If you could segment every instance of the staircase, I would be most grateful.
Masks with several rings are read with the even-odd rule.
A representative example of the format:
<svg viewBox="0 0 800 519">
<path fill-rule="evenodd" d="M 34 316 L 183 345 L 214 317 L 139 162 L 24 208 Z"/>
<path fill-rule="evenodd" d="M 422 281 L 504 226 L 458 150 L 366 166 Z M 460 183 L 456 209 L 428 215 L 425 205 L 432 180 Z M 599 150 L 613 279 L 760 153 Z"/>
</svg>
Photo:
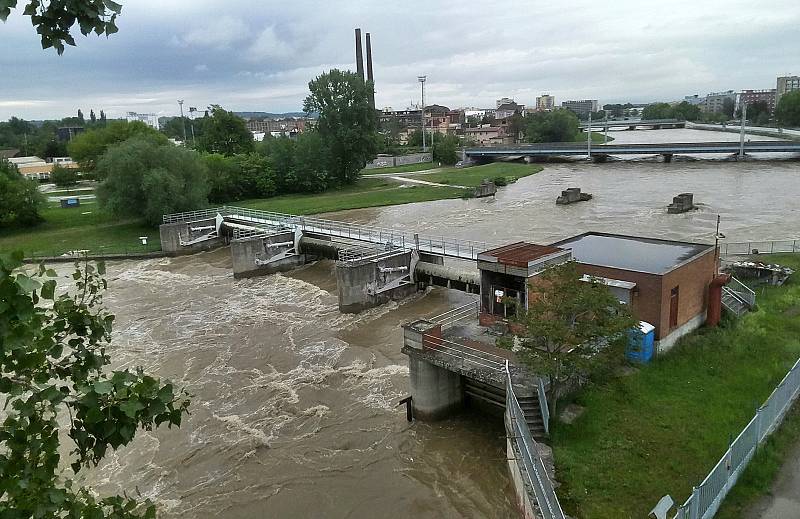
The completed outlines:
<svg viewBox="0 0 800 519">
<path fill-rule="evenodd" d="M 751 309 L 755 304 L 755 293 L 748 287 L 735 278 L 731 276 L 729 284 L 722 287 L 722 304 L 725 309 L 733 314 L 737 317 L 739 317 Z"/>
<path fill-rule="evenodd" d="M 497 407 L 499 409 L 505 409 L 506 401 L 506 393 L 505 388 L 498 387 L 475 380 L 467 377 L 463 377 L 463 390 L 466 396 Z M 532 435 L 537 440 L 541 440 L 547 437 L 545 430 L 537 395 L 532 396 L 518 397 L 518 401 L 525 417 L 525 420 Z"/>
</svg>

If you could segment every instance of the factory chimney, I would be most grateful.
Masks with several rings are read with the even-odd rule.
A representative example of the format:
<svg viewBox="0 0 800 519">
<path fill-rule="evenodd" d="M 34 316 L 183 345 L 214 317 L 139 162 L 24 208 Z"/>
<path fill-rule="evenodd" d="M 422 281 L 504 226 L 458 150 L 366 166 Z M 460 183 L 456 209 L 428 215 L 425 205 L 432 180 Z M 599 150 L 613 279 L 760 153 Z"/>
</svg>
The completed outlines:
<svg viewBox="0 0 800 519">
<path fill-rule="evenodd" d="M 362 47 L 361 31 L 360 27 L 355 29 L 356 55 L 356 70 L 358 75 L 364 80 L 364 69 Z"/>
<path fill-rule="evenodd" d="M 370 93 L 370 102 L 373 110 L 375 106 L 374 97 L 374 88 L 373 65 L 372 60 L 371 39 L 369 31 L 366 35 L 366 44 L 367 76 L 367 81 L 371 83 L 372 85 Z"/>
</svg>

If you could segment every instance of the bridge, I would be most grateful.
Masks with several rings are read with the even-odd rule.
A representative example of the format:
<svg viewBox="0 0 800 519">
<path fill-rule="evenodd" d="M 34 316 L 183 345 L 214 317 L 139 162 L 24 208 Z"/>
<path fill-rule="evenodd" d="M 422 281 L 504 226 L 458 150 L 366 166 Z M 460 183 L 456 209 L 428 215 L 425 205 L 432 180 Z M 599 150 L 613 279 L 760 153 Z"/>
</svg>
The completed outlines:
<svg viewBox="0 0 800 519">
<path fill-rule="evenodd" d="M 580 130 L 584 131 L 591 126 L 592 129 L 625 128 L 629 130 L 640 128 L 662 129 L 669 128 L 686 128 L 686 122 L 675 119 L 655 119 L 653 120 L 601 120 L 589 122 L 581 122 L 579 126 Z"/>
<path fill-rule="evenodd" d="M 483 159 L 508 157 L 588 156 L 606 157 L 612 155 L 663 155 L 670 158 L 677 154 L 689 155 L 694 154 L 738 154 L 741 150 L 740 142 L 695 142 L 691 143 L 616 144 L 594 144 L 590 147 L 582 143 L 551 143 L 529 144 L 467 148 L 464 153 L 467 157 Z M 743 149 L 745 154 L 756 153 L 800 153 L 800 142 L 782 141 L 750 141 L 744 143 Z"/>
</svg>

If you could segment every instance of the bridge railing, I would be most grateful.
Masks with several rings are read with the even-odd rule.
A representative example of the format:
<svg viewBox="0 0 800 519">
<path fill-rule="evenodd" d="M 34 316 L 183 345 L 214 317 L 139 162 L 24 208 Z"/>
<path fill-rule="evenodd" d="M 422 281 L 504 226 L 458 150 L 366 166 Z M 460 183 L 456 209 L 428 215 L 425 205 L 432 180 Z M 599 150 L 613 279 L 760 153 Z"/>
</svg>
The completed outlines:
<svg viewBox="0 0 800 519">
<path fill-rule="evenodd" d="M 796 239 L 788 239 L 784 240 L 776 240 L 756 241 L 738 242 L 720 243 L 720 255 L 739 255 L 762 254 L 787 253 L 795 253 L 800 252 L 800 240 Z"/>
<path fill-rule="evenodd" d="M 505 367 L 506 381 L 506 426 L 509 437 L 514 439 L 518 450 L 517 466 L 520 470 L 520 475 L 525 483 L 525 487 L 532 489 L 542 517 L 546 519 L 565 519 L 565 515 L 562 509 L 541 457 L 537 443 L 533 438 L 524 415 L 514 391 L 511 374 L 507 363 Z"/>
<path fill-rule="evenodd" d="M 227 214 L 225 205 L 221 207 L 211 208 L 185 212 L 163 215 L 162 219 L 164 224 L 188 221 L 193 221 L 210 218 L 214 218 L 218 213 L 224 216 Z"/>
<path fill-rule="evenodd" d="M 452 365 L 463 370 L 470 369 L 483 369 L 491 371 L 500 376 L 505 372 L 507 359 L 491 353 L 440 337 L 426 333 L 423 337 L 423 350 L 427 350 L 450 357 Z"/>
</svg>

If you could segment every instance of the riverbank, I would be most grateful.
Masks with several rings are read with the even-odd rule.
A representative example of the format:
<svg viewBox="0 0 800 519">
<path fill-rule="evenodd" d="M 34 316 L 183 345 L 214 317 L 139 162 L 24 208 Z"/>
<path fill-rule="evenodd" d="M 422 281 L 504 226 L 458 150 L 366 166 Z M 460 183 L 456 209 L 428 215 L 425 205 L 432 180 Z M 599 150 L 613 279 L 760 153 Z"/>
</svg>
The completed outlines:
<svg viewBox="0 0 800 519">
<path fill-rule="evenodd" d="M 726 320 L 720 328 L 703 329 L 682 341 L 673 351 L 649 365 L 638 367 L 634 373 L 592 383 L 567 400 L 585 408 L 585 413 L 571 424 L 555 422 L 552 439 L 557 470 L 556 477 L 563 485 L 557 491 L 568 514 L 579 517 L 610 518 L 645 517 L 661 496 L 669 494 L 681 504 L 718 460 L 731 440 L 752 417 L 755 406 L 766 398 L 800 355 L 800 318 L 800 282 L 795 278 L 782 287 L 767 287 L 758 293 L 758 309 L 737 320 Z M 800 269 L 800 256 L 776 256 L 769 260 Z"/>
<path fill-rule="evenodd" d="M 745 126 L 745 131 L 748 136 L 753 135 L 771 137 L 788 140 L 800 140 L 800 130 L 772 128 L 768 127 L 761 127 Z M 691 129 L 720 132 L 733 133 L 739 134 L 742 130 L 739 126 L 693 123 L 687 123 L 687 128 Z"/>
<path fill-rule="evenodd" d="M 42 210 L 43 223 L 33 228 L 0 230 L 0 251 L 22 249 L 30 256 L 57 256 L 69 251 L 84 250 L 99 254 L 136 254 L 160 250 L 158 229 L 147 226 L 140 220 L 118 221 L 93 204 L 67 209 L 51 206 Z M 279 196 L 265 199 L 253 199 L 234 202 L 230 204 L 253 208 L 301 215 L 447 199 L 458 199 L 466 196 L 463 188 L 406 183 L 388 178 L 371 178 L 367 177 L 350 186 L 317 194 L 300 194 Z M 542 170 L 542 166 L 511 163 L 495 163 L 471 168 L 441 170 L 425 178 L 432 182 L 470 187 L 478 186 L 484 178 L 503 177 L 509 183 Z M 147 246 L 141 243 L 141 237 L 147 237 Z"/>
</svg>

